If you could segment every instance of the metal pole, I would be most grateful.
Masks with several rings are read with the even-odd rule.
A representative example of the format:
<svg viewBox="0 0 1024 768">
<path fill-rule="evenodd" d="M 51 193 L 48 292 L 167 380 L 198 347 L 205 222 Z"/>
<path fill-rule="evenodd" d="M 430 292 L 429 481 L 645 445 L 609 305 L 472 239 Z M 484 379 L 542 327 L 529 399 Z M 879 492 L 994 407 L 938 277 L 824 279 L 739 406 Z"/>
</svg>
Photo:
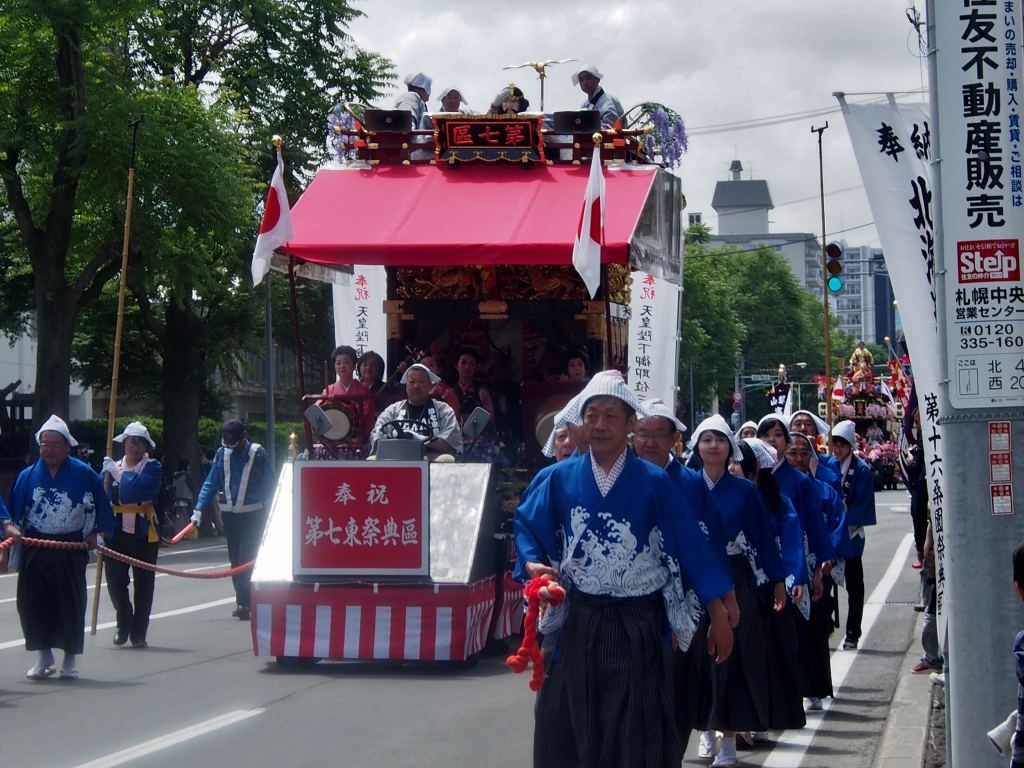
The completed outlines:
<svg viewBox="0 0 1024 768">
<path fill-rule="evenodd" d="M 827 422 L 831 427 L 833 423 L 832 396 L 832 389 L 833 385 L 830 370 L 830 321 L 828 289 L 827 254 L 826 250 L 827 242 L 823 172 L 823 155 L 822 134 L 828 127 L 828 121 L 820 128 L 811 127 L 811 132 L 817 134 L 819 161 L 819 181 L 822 237 L 823 313 L 824 351 L 825 360 L 824 367 L 824 373 L 826 381 L 826 390 Z"/>
<path fill-rule="evenodd" d="M 110 395 L 108 407 L 108 422 L 105 452 L 105 456 L 112 456 L 118 393 L 121 344 L 123 331 L 127 272 L 135 178 L 135 162 L 138 128 L 142 118 L 129 123 L 131 131 L 131 141 L 122 250 L 118 297 L 118 307 L 116 320 Z M 93 601 L 91 614 L 90 635 L 96 635 L 100 595 L 102 585 L 103 557 L 97 551 Z"/>
<path fill-rule="evenodd" d="M 275 385 L 274 372 L 274 348 L 272 332 L 272 322 L 271 281 L 269 272 L 264 282 L 265 286 L 265 336 L 266 358 L 266 431 L 265 448 L 272 467 L 276 466 L 275 459 L 275 413 L 274 390 Z"/>
</svg>

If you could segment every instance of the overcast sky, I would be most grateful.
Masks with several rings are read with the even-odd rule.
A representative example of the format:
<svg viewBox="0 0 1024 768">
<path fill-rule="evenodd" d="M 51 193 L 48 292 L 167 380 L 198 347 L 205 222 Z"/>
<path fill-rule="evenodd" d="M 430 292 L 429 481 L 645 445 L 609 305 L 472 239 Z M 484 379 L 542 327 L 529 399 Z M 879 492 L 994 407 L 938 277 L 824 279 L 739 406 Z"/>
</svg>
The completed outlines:
<svg viewBox="0 0 1024 768">
<path fill-rule="evenodd" d="M 580 64 L 593 64 L 604 72 L 603 86 L 627 107 L 648 100 L 660 101 L 678 110 L 691 133 L 689 151 L 678 170 L 690 212 L 700 211 L 714 232 L 718 223 L 710 204 L 716 182 L 727 178 L 731 160 L 742 161 L 746 178 L 767 179 L 775 206 L 770 225 L 774 232 L 820 232 L 817 144 L 811 126 L 830 125 L 824 135 L 826 223 L 831 238 L 845 238 L 850 245 L 879 245 L 841 113 L 806 117 L 769 126 L 728 131 L 712 127 L 836 107 L 832 92 L 920 91 L 928 63 L 918 58 L 917 37 L 905 14 L 911 0 L 688 0 L 606 3 L 565 0 L 498 2 L 491 0 L 355 0 L 365 14 L 350 30 L 358 45 L 392 58 L 400 75 L 421 70 L 433 78 L 432 110 L 443 87 L 459 86 L 474 109 L 483 111 L 500 88 L 512 80 L 522 87 L 534 108 L 539 106 L 539 85 L 533 69 L 503 71 L 502 66 L 536 60 L 575 58 L 581 63 L 551 66 L 545 88 L 545 111 L 577 108 L 584 98 L 569 77 Z M 872 96 L 849 96 L 850 101 L 868 100 Z M 925 0 L 915 0 L 923 18 Z M 918 95 L 905 95 L 903 101 L 921 100 Z"/>
</svg>

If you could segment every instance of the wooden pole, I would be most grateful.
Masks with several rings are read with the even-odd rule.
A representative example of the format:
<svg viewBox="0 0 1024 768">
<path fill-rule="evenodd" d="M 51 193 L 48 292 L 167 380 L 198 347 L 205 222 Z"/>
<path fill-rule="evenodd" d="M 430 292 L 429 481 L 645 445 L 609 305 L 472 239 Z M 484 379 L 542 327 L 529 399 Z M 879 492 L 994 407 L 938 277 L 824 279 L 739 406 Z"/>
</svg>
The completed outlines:
<svg viewBox="0 0 1024 768">
<path fill-rule="evenodd" d="M 823 163 L 822 134 L 828 127 L 827 120 L 825 126 L 818 128 L 811 127 L 811 131 L 817 134 L 819 161 L 819 175 L 822 236 L 823 314 L 824 344 L 826 391 L 826 406 L 827 422 L 831 428 L 833 422 L 833 409 L 832 405 L 833 395 L 833 384 L 830 372 L 830 318 L 828 289 L 827 252 L 827 236 L 826 231 L 823 174 Z"/>
<path fill-rule="evenodd" d="M 127 273 L 135 178 L 135 161 L 138 127 L 141 122 L 141 118 L 129 123 L 132 132 L 123 238 L 121 265 L 119 281 L 118 304 L 114 344 L 112 372 L 108 413 L 108 421 L 105 456 L 112 456 L 118 392 L 121 344 L 123 331 Z M 93 602 L 91 614 L 90 635 L 96 635 L 99 604 L 103 573 L 103 555 L 97 552 Z"/>
</svg>

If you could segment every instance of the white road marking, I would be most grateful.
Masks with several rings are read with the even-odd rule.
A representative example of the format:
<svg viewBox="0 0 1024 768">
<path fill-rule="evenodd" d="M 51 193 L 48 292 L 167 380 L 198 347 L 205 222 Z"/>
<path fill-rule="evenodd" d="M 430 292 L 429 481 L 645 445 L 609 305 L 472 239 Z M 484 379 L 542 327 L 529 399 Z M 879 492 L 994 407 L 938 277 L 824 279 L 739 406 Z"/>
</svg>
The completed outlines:
<svg viewBox="0 0 1024 768">
<path fill-rule="evenodd" d="M 221 729 L 263 713 L 264 708 L 247 710 L 237 710 L 167 734 L 97 759 L 80 764 L 74 768 L 112 768 L 174 746 L 213 731 Z"/>
<path fill-rule="evenodd" d="M 764 768 L 799 768 L 811 742 L 824 721 L 827 712 L 835 699 L 823 699 L 821 712 L 806 712 L 807 725 L 803 729 L 787 731 L 780 737 L 776 746 L 763 763 Z M 866 601 L 863 615 L 861 645 L 866 640 L 886 601 L 889 593 L 897 582 L 913 545 L 913 536 L 909 532 L 901 541 L 883 577 Z M 844 638 L 840 631 L 840 645 L 831 655 L 831 666 L 834 693 L 837 697 L 857 655 L 857 651 L 843 651 L 840 646 Z"/>
<path fill-rule="evenodd" d="M 154 620 L 196 612 L 212 608 L 236 603 L 235 597 L 231 597 L 222 599 L 153 614 L 150 616 L 151 621 Z M 15 641 L 0 642 L 0 650 L 24 646 L 24 639 L 14 640 Z M 116 620 L 97 624 L 97 630 L 106 629 L 116 627 Z"/>
</svg>

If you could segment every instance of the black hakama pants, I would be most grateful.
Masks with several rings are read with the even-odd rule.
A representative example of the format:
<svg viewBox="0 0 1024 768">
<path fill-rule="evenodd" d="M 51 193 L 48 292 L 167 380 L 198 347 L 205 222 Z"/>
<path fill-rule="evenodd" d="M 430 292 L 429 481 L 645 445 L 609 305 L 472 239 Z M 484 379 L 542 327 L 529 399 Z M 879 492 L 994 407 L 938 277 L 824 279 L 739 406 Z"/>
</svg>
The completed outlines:
<svg viewBox="0 0 1024 768">
<path fill-rule="evenodd" d="M 24 546 L 22 551 L 16 595 L 16 601 L 27 650 L 34 651 L 56 648 L 72 654 L 82 654 L 84 647 L 84 630 L 87 601 L 86 580 L 87 551 L 58 549 L 36 546 Z M 83 539 L 80 532 L 65 534 L 44 534 L 29 530 L 23 535 L 32 538 L 81 543 Z"/>
<path fill-rule="evenodd" d="M 769 682 L 769 730 L 782 730 L 802 728 L 806 723 L 800 677 L 802 658 L 800 654 L 799 632 L 797 623 L 806 624 L 798 609 L 789 601 L 780 613 L 774 610 L 774 586 L 768 583 L 758 590 L 762 620 L 765 628 L 767 665 Z"/>
<path fill-rule="evenodd" d="M 831 651 L 829 639 L 834 627 L 833 622 L 834 607 L 833 603 L 834 583 L 830 576 L 823 576 L 824 594 L 818 602 L 811 602 L 810 617 L 808 622 L 799 617 L 801 677 L 802 696 L 817 698 L 824 698 L 833 696 L 830 660 Z"/>
<path fill-rule="evenodd" d="M 755 590 L 750 583 L 750 567 L 744 555 L 733 555 L 729 557 L 740 615 L 740 622 L 734 630 L 734 645 L 732 653 L 724 662 L 717 663 L 707 654 L 707 633 L 710 621 L 706 614 L 691 647 L 700 682 L 698 726 L 700 730 L 737 731 L 768 730 L 770 706 L 765 632 Z"/>
<path fill-rule="evenodd" d="M 543 768 L 678 768 L 682 756 L 673 722 L 672 649 L 666 638 L 667 622 L 660 593 L 636 598 L 595 597 L 572 589 L 569 596 L 569 614 L 561 632 L 554 658 L 548 667 L 535 709 L 534 766 Z"/>
</svg>

